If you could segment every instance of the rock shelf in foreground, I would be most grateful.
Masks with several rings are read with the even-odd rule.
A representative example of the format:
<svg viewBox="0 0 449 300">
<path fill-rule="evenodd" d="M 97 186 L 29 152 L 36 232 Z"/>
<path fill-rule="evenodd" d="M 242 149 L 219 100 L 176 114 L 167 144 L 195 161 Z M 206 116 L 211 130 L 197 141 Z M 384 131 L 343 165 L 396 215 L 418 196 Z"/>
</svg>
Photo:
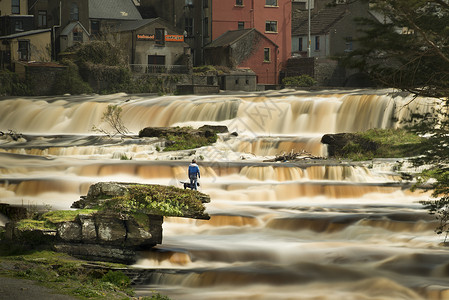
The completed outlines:
<svg viewBox="0 0 449 300">
<path fill-rule="evenodd" d="M 203 204 L 210 201 L 209 196 L 197 191 L 185 190 L 170 186 L 150 185 L 132 183 L 102 182 L 90 186 L 87 196 L 82 197 L 71 206 L 79 210 L 65 211 L 53 211 L 37 215 L 32 219 L 24 219 L 7 223 L 5 229 L 4 242 L 11 243 L 31 248 L 41 247 L 67 253 L 83 259 L 130 263 L 135 261 L 136 250 L 148 249 L 162 242 L 162 225 L 164 216 L 184 217 L 199 219 L 210 219 Z"/>
</svg>

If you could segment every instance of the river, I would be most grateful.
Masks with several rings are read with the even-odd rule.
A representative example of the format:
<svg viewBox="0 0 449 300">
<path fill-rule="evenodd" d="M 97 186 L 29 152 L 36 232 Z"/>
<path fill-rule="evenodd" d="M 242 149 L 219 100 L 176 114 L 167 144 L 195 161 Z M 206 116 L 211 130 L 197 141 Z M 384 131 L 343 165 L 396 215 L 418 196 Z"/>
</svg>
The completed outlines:
<svg viewBox="0 0 449 300">
<path fill-rule="evenodd" d="M 396 128 L 411 123 L 414 113 L 435 112 L 436 103 L 433 99 L 418 99 L 388 90 L 364 90 L 305 92 L 290 90 L 250 93 L 222 93 L 218 95 L 186 96 L 159 96 L 118 94 L 108 95 L 0 98 L 0 132 L 13 131 L 23 136 L 16 140 L 7 135 L 0 136 L 0 200 L 4 203 L 26 206 L 31 209 L 69 209 L 70 205 L 86 193 L 90 184 L 101 181 L 122 181 L 181 186 L 179 180 L 185 180 L 188 162 L 195 157 L 199 162 L 201 174 L 200 190 L 212 197 L 206 208 L 211 217 L 209 221 L 166 217 L 163 227 L 163 243 L 154 249 L 140 252 L 135 268 L 157 269 L 135 286 L 137 295 L 142 296 L 157 291 L 174 299 L 440 299 L 449 299 L 449 250 L 442 246 L 442 237 L 434 234 L 435 222 L 418 201 L 429 199 L 429 194 L 421 191 L 411 192 L 394 171 L 404 165 L 396 160 L 377 160 L 363 166 L 324 160 L 306 160 L 300 163 L 268 163 L 263 161 L 283 152 L 304 151 L 320 157 L 327 157 L 326 147 L 320 141 L 323 134 L 360 131 L 372 128 Z M 239 136 L 221 135 L 217 144 L 192 151 L 160 152 L 160 146 L 152 139 L 108 137 L 97 131 L 92 131 L 93 126 L 111 131 L 101 117 L 109 104 L 121 106 L 123 124 L 135 135 L 140 129 L 150 126 L 178 126 L 225 125 Z"/>
</svg>

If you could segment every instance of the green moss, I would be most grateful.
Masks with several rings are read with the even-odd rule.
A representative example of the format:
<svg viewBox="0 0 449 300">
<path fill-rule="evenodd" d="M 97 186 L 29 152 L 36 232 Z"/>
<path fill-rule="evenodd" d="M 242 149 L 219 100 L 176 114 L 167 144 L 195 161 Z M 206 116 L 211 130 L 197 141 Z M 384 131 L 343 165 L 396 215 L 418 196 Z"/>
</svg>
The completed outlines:
<svg viewBox="0 0 449 300">
<path fill-rule="evenodd" d="M 98 211 L 94 209 L 83 209 L 81 210 L 67 210 L 51 211 L 46 213 L 42 215 L 41 219 L 55 224 L 57 223 L 75 221 L 76 217 L 80 214 L 85 214 L 90 215 Z"/>
<path fill-rule="evenodd" d="M 16 224 L 16 228 L 21 231 L 41 230 L 50 230 L 55 229 L 55 226 L 52 226 L 52 224 L 47 222 L 43 220 L 39 220 L 24 219 L 20 221 Z"/>
<path fill-rule="evenodd" d="M 206 196 L 197 191 L 187 190 L 182 190 L 171 186 L 149 185 L 132 185 L 127 187 L 128 191 L 126 195 L 113 199 L 104 203 L 102 209 L 110 210 L 123 213 L 134 214 L 151 214 L 167 216 L 178 216 L 205 215 L 205 208 L 200 199 Z"/>
<path fill-rule="evenodd" d="M 313 86 L 317 84 L 317 81 L 313 78 L 308 75 L 302 75 L 300 76 L 295 76 L 287 77 L 282 80 L 282 84 L 289 86 L 306 87 L 308 87 Z"/>
<path fill-rule="evenodd" d="M 173 151 L 193 149 L 205 146 L 211 145 L 217 141 L 217 133 L 212 133 L 207 137 L 202 134 L 192 134 L 194 130 L 190 127 L 176 127 L 174 132 L 172 134 L 168 134 L 166 138 L 170 141 L 170 145 L 166 146 L 163 151 Z"/>
<path fill-rule="evenodd" d="M 148 231 L 150 230 L 150 222 L 148 217 L 149 216 L 143 213 L 132 213 L 132 216 L 139 226 L 140 227 L 145 230 Z"/>
<path fill-rule="evenodd" d="M 96 268 L 86 267 L 86 261 L 75 259 L 65 254 L 48 251 L 35 251 L 11 256 L 0 256 L 0 264 L 4 266 L 11 266 L 8 268 L 0 268 L 0 275 L 32 280 L 37 282 L 60 293 L 75 296 L 81 299 L 131 299 L 134 293 L 130 286 L 131 280 L 121 271 L 116 270 L 126 267 L 120 264 L 94 262 L 90 262 L 89 265 L 95 264 Z"/>
</svg>

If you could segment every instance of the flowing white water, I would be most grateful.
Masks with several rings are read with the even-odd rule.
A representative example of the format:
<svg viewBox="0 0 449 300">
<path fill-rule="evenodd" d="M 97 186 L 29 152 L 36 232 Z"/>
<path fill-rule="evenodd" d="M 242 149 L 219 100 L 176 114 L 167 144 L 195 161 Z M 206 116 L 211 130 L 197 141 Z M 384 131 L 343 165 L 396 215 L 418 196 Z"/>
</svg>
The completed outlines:
<svg viewBox="0 0 449 300">
<path fill-rule="evenodd" d="M 413 113 L 433 112 L 437 103 L 432 99 L 418 99 L 412 102 L 410 98 L 390 95 L 385 91 L 358 91 L 309 93 L 289 91 L 266 93 L 204 96 L 176 96 L 154 97 L 120 94 L 104 96 L 66 96 L 59 98 L 13 98 L 0 100 L 0 131 L 14 130 L 25 135 L 16 142 L 5 135 L 0 138 L 0 200 L 5 203 L 35 207 L 50 205 L 54 209 L 66 209 L 82 195 L 86 194 L 90 184 L 100 181 L 120 181 L 175 185 L 186 178 L 186 166 L 192 157 L 200 158 L 201 190 L 211 196 L 211 203 L 205 205 L 211 217 L 209 221 L 174 218 L 165 218 L 163 243 L 152 250 L 142 251 L 135 267 L 156 270 L 136 286 L 138 295 L 146 295 L 155 290 L 177 299 L 449 299 L 449 251 L 439 243 L 443 240 L 433 232 L 435 221 L 418 202 L 429 198 L 428 193 L 411 192 L 399 183 L 401 179 L 387 168 L 375 168 L 319 161 L 300 163 L 262 163 L 263 159 L 285 152 L 304 150 L 318 156 L 326 156 L 326 148 L 319 142 L 324 133 L 351 132 L 373 128 L 394 128 L 411 121 Z M 147 126 L 200 126 L 204 124 L 221 124 L 238 133 L 237 137 L 222 136 L 215 145 L 198 149 L 194 154 L 158 152 L 155 139 L 132 139 L 108 138 L 90 130 L 95 126 L 110 130 L 100 119 L 109 103 L 122 106 L 124 124 L 134 133 Z M 120 160 L 122 156 L 133 160 Z"/>
</svg>

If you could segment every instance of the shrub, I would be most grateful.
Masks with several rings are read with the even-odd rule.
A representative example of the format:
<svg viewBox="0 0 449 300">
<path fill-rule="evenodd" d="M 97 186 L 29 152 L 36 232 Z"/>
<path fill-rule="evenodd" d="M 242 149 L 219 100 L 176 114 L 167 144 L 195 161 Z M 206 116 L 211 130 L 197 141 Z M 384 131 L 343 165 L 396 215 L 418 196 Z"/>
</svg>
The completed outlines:
<svg viewBox="0 0 449 300">
<path fill-rule="evenodd" d="M 300 75 L 302 76 L 297 76 L 287 77 L 282 80 L 282 84 L 288 86 L 308 87 L 313 86 L 317 84 L 317 81 L 311 77 L 307 75 Z"/>
<path fill-rule="evenodd" d="M 108 282 L 116 286 L 121 289 L 124 289 L 130 286 L 131 282 L 130 278 L 127 276 L 121 271 L 111 271 L 111 270 L 103 276 L 102 281 L 104 282 Z"/>
<path fill-rule="evenodd" d="M 65 93 L 74 94 L 78 94 L 91 93 L 92 89 L 87 82 L 84 82 L 79 73 L 79 69 L 77 65 L 72 61 L 67 59 L 62 59 L 61 63 L 67 66 L 66 71 L 60 76 L 56 78 L 52 90 L 52 94 L 67 94 Z"/>
<path fill-rule="evenodd" d="M 0 70 L 0 95 L 31 95 L 29 84 L 25 81 L 21 80 L 16 73 L 11 72 L 7 70 Z"/>
</svg>

